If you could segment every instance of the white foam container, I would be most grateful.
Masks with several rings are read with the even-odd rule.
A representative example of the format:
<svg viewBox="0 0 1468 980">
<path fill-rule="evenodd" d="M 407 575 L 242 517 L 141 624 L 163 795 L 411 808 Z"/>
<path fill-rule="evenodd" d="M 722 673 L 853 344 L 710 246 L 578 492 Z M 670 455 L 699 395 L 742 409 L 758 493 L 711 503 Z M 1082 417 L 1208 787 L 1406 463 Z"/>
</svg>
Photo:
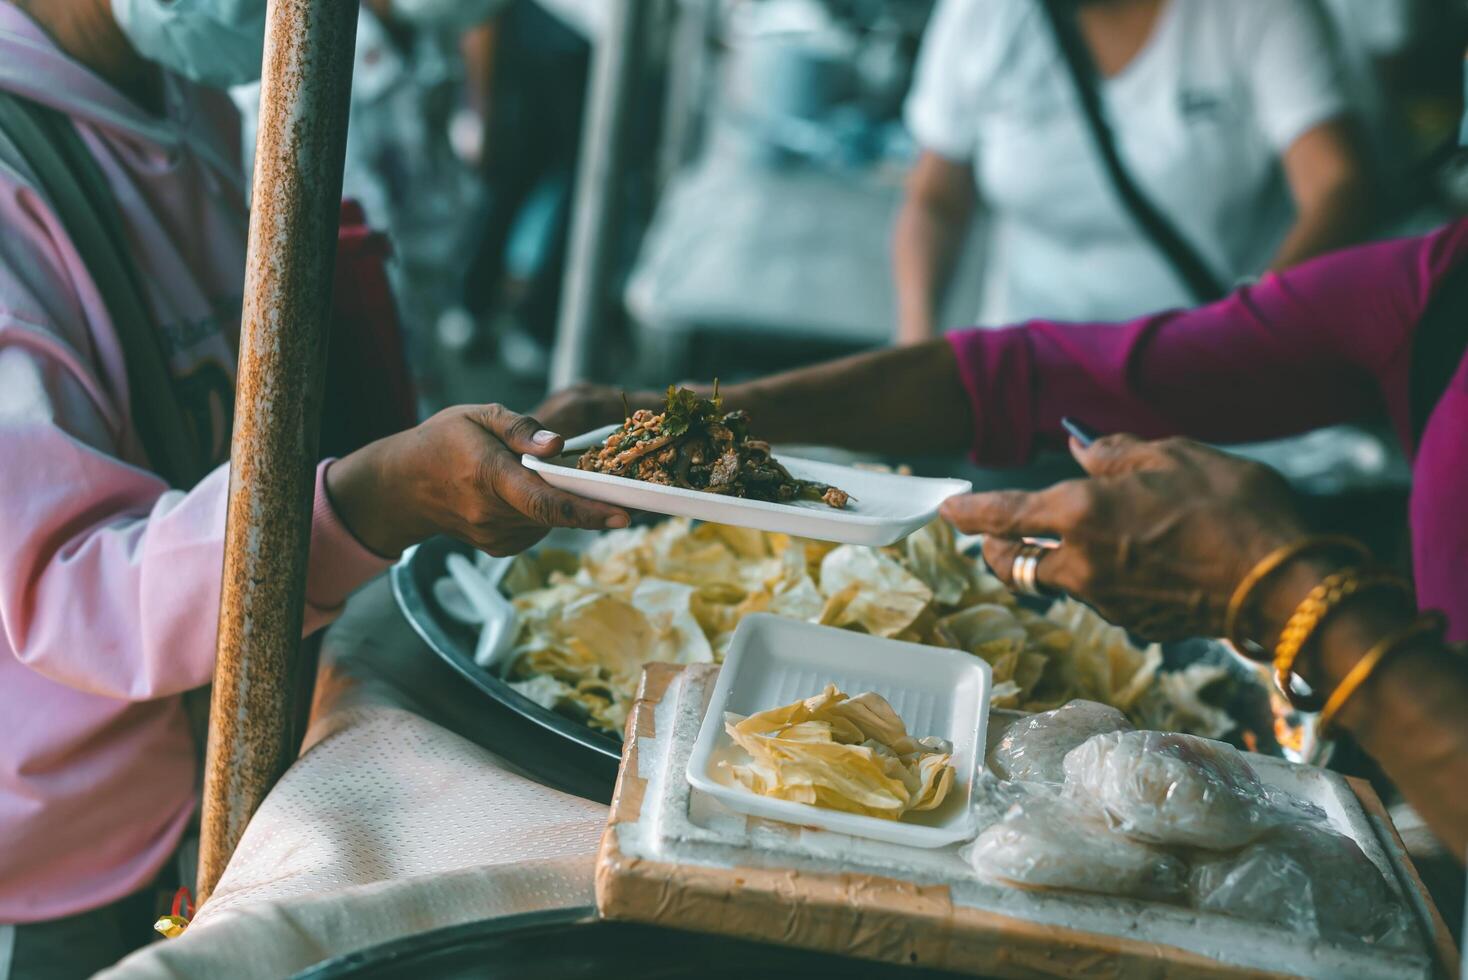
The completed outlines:
<svg viewBox="0 0 1468 980">
<path fill-rule="evenodd" d="M 771 503 L 667 486 L 577 469 L 575 460 L 587 449 L 600 444 L 621 426 L 612 425 L 569 439 L 564 453 L 546 460 L 525 454 L 523 465 L 540 473 L 549 484 L 583 497 L 638 510 L 841 543 L 872 546 L 891 545 L 934 519 L 943 500 L 972 490 L 970 481 L 903 476 L 777 454 L 777 458 L 794 477 L 839 487 L 853 498 L 845 509 L 835 509 L 818 502 Z"/>
<path fill-rule="evenodd" d="M 917 848 L 938 848 L 972 837 L 976 832 L 973 803 L 975 778 L 982 763 L 992 678 L 988 663 L 962 652 L 902 642 L 756 613 L 744 618 L 738 627 L 715 686 L 686 770 L 689 783 L 736 811 L 749 815 Z M 748 715 L 816 695 L 830 682 L 849 695 L 871 690 L 888 699 L 914 737 L 937 736 L 952 742 L 956 784 L 940 807 L 893 821 L 762 796 L 738 784 L 719 764 L 721 758 L 739 762 L 748 757 L 729 738 L 723 721 L 726 712 Z"/>
</svg>

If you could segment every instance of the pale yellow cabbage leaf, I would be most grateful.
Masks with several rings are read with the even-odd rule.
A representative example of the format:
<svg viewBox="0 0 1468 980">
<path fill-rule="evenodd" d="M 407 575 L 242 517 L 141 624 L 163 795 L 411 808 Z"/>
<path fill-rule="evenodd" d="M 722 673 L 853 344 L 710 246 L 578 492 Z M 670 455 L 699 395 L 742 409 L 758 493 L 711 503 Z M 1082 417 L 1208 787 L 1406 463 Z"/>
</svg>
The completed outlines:
<svg viewBox="0 0 1468 980">
<path fill-rule="evenodd" d="M 891 638 L 911 626 L 927 608 L 933 597 L 932 590 L 921 580 L 905 569 L 896 561 L 872 549 L 843 544 L 826 555 L 821 564 L 819 580 L 822 593 L 828 597 L 843 595 L 856 586 L 856 591 L 846 603 L 834 625 L 860 625 L 867 633 Z"/>
<path fill-rule="evenodd" d="M 1160 649 L 1134 647 L 1125 634 L 1079 603 L 1061 599 L 1044 616 L 1023 608 L 976 560 L 958 552 L 951 530 L 935 522 L 896 546 L 878 550 L 809 541 L 780 534 L 694 523 L 682 518 L 647 527 L 598 534 L 575 571 L 565 555 L 522 556 L 505 580 L 521 616 L 513 674 L 518 683 L 540 675 L 567 686 L 594 725 L 618 731 L 623 706 L 630 705 L 642 665 L 650 661 L 697 662 L 722 660 L 742 617 L 760 611 L 910 641 L 964 650 L 988 661 L 993 671 L 992 705 L 1046 711 L 1079 696 L 1118 707 L 1144 726 L 1213 735 L 1232 720 L 1197 696 L 1205 681 L 1202 673 L 1162 674 Z M 547 685 L 534 690 L 548 700 L 554 690 Z"/>
<path fill-rule="evenodd" d="M 976 589 L 975 564 L 956 550 L 954 532 L 951 526 L 942 520 L 936 520 L 912 534 L 901 543 L 905 566 L 931 590 L 934 600 L 942 606 L 958 606 Z"/>
<path fill-rule="evenodd" d="M 650 578 L 641 581 L 632 594 L 631 605 L 643 614 L 658 636 L 657 659 L 667 662 L 685 664 L 713 662 L 713 650 L 693 609 L 695 588 L 682 583 Z"/>
<path fill-rule="evenodd" d="M 937 808 L 952 789 L 954 777 L 950 751 L 936 739 L 923 742 L 912 738 L 890 703 L 871 691 L 849 698 L 830 684 L 819 695 L 742 718 L 726 716 L 726 732 L 749 757 L 746 763 L 720 762 L 736 781 L 758 794 L 854 813 L 896 820 L 908 811 Z"/>
</svg>

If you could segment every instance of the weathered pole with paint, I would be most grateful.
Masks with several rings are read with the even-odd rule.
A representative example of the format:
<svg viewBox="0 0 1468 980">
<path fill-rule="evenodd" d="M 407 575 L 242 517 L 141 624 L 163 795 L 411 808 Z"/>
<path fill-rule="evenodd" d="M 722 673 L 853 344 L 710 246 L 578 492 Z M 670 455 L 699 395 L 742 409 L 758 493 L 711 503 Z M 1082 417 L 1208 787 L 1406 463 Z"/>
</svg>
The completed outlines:
<svg viewBox="0 0 1468 980">
<path fill-rule="evenodd" d="M 339 216 L 342 174 L 358 5 L 332 0 L 269 0 L 243 306 L 219 628 L 204 785 L 197 897 L 202 902 L 213 890 L 250 817 L 290 761 L 294 690 L 291 671 L 300 647 L 321 400 Z"/>
</svg>

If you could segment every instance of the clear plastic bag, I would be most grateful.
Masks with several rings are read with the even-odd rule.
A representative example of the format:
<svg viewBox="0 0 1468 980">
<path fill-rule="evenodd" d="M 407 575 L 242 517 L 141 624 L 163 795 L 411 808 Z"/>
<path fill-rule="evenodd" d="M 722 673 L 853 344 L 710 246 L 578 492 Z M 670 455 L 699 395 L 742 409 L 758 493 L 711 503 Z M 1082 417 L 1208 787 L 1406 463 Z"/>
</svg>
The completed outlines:
<svg viewBox="0 0 1468 980">
<path fill-rule="evenodd" d="M 1183 895 L 1188 870 L 1180 860 L 1160 849 L 1117 833 L 1098 810 L 1047 785 L 1006 783 L 997 792 L 1015 800 L 1003 817 L 988 827 L 962 852 L 973 868 L 984 878 L 1030 887 L 1064 889 L 1160 900 L 1176 900 Z"/>
<path fill-rule="evenodd" d="M 973 806 L 977 827 L 984 828 L 1001 821 L 1013 806 L 1040 792 L 1056 795 L 1057 787 L 1001 779 L 991 771 L 984 771 L 979 774 L 974 783 L 974 801 Z"/>
<path fill-rule="evenodd" d="M 1074 700 L 1056 709 L 1025 718 L 1012 725 L 989 756 L 989 764 L 995 774 L 1005 779 L 1061 783 L 1065 780 L 1064 761 L 1066 755 L 1095 735 L 1133 729 L 1125 716 L 1117 709 L 1092 701 Z"/>
<path fill-rule="evenodd" d="M 1277 924 L 1310 939 L 1352 939 L 1399 946 L 1412 926 L 1393 889 L 1353 840 L 1331 829 L 1323 810 L 1263 783 L 1243 755 L 1230 745 L 1193 736 L 1143 731 L 1107 731 L 1093 735 L 1063 756 L 1064 784 L 1045 780 L 1059 747 L 1083 736 L 1088 725 L 1127 724 L 1097 704 L 1076 702 L 1014 724 L 991 753 L 991 769 L 976 782 L 976 812 L 984 829 L 962 855 L 982 877 L 1023 887 L 1072 890 L 1186 904 L 1203 911 Z"/>
<path fill-rule="evenodd" d="M 1400 941 L 1402 930 L 1409 928 L 1399 903 L 1379 871 L 1351 839 L 1321 826 L 1294 824 L 1276 828 L 1235 854 L 1224 856 L 1207 855 L 1195 860 L 1187 885 L 1191 904 L 1198 909 L 1281 925 L 1308 937 L 1331 939 L 1346 937 L 1389 944 Z"/>
<path fill-rule="evenodd" d="M 1066 791 L 1098 806 L 1121 833 L 1145 842 L 1221 851 L 1236 850 L 1281 824 L 1324 817 L 1318 810 L 1304 803 L 1267 790 L 1239 751 L 1225 743 L 1182 734 L 1137 731 L 1109 733 L 1093 737 L 1067 755 L 1064 761 Z"/>
</svg>

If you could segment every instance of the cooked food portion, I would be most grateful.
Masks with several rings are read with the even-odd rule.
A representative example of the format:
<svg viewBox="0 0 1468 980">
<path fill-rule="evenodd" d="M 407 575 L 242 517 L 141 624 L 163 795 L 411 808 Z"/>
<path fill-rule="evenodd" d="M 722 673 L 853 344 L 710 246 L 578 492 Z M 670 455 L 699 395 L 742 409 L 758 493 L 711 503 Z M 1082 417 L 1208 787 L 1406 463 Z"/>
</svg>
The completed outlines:
<svg viewBox="0 0 1468 980">
<path fill-rule="evenodd" d="M 937 808 L 952 789 L 954 778 L 950 745 L 937 738 L 914 739 L 888 701 L 871 691 L 849 697 L 829 683 L 819 695 L 746 717 L 726 715 L 726 732 L 749 757 L 748 763 L 720 762 L 720 766 L 747 788 L 761 795 L 890 820 L 898 820 L 906 813 Z"/>
<path fill-rule="evenodd" d="M 716 384 L 713 397 L 705 400 L 689 389 L 669 387 L 664 411 L 657 413 L 643 409 L 632 413 L 602 446 L 589 449 L 578 459 L 578 468 L 673 487 L 772 502 L 817 501 L 838 509 L 847 507 L 849 496 L 837 487 L 794 478 L 771 454 L 769 444 L 749 437 L 749 416 L 743 411 L 724 412 Z"/>
<path fill-rule="evenodd" d="M 1077 601 L 1061 600 L 1044 614 L 1024 609 L 978 561 L 959 551 L 952 528 L 937 521 L 887 549 L 834 545 L 754 530 L 671 519 L 659 524 L 604 533 L 579 557 L 550 549 L 520 556 L 502 583 L 518 609 L 520 622 L 510 677 L 528 697 L 619 736 L 644 662 L 720 662 L 739 622 L 749 612 L 765 612 L 876 635 L 966 651 L 992 665 L 992 706 L 1045 712 L 1076 698 L 1111 705 L 1140 727 L 1184 730 L 1217 737 L 1233 725 L 1226 714 L 1203 705 L 1197 691 L 1215 682 L 1225 668 L 1202 666 L 1191 672 L 1159 673 L 1161 649 L 1133 646 L 1126 634 Z"/>
</svg>

